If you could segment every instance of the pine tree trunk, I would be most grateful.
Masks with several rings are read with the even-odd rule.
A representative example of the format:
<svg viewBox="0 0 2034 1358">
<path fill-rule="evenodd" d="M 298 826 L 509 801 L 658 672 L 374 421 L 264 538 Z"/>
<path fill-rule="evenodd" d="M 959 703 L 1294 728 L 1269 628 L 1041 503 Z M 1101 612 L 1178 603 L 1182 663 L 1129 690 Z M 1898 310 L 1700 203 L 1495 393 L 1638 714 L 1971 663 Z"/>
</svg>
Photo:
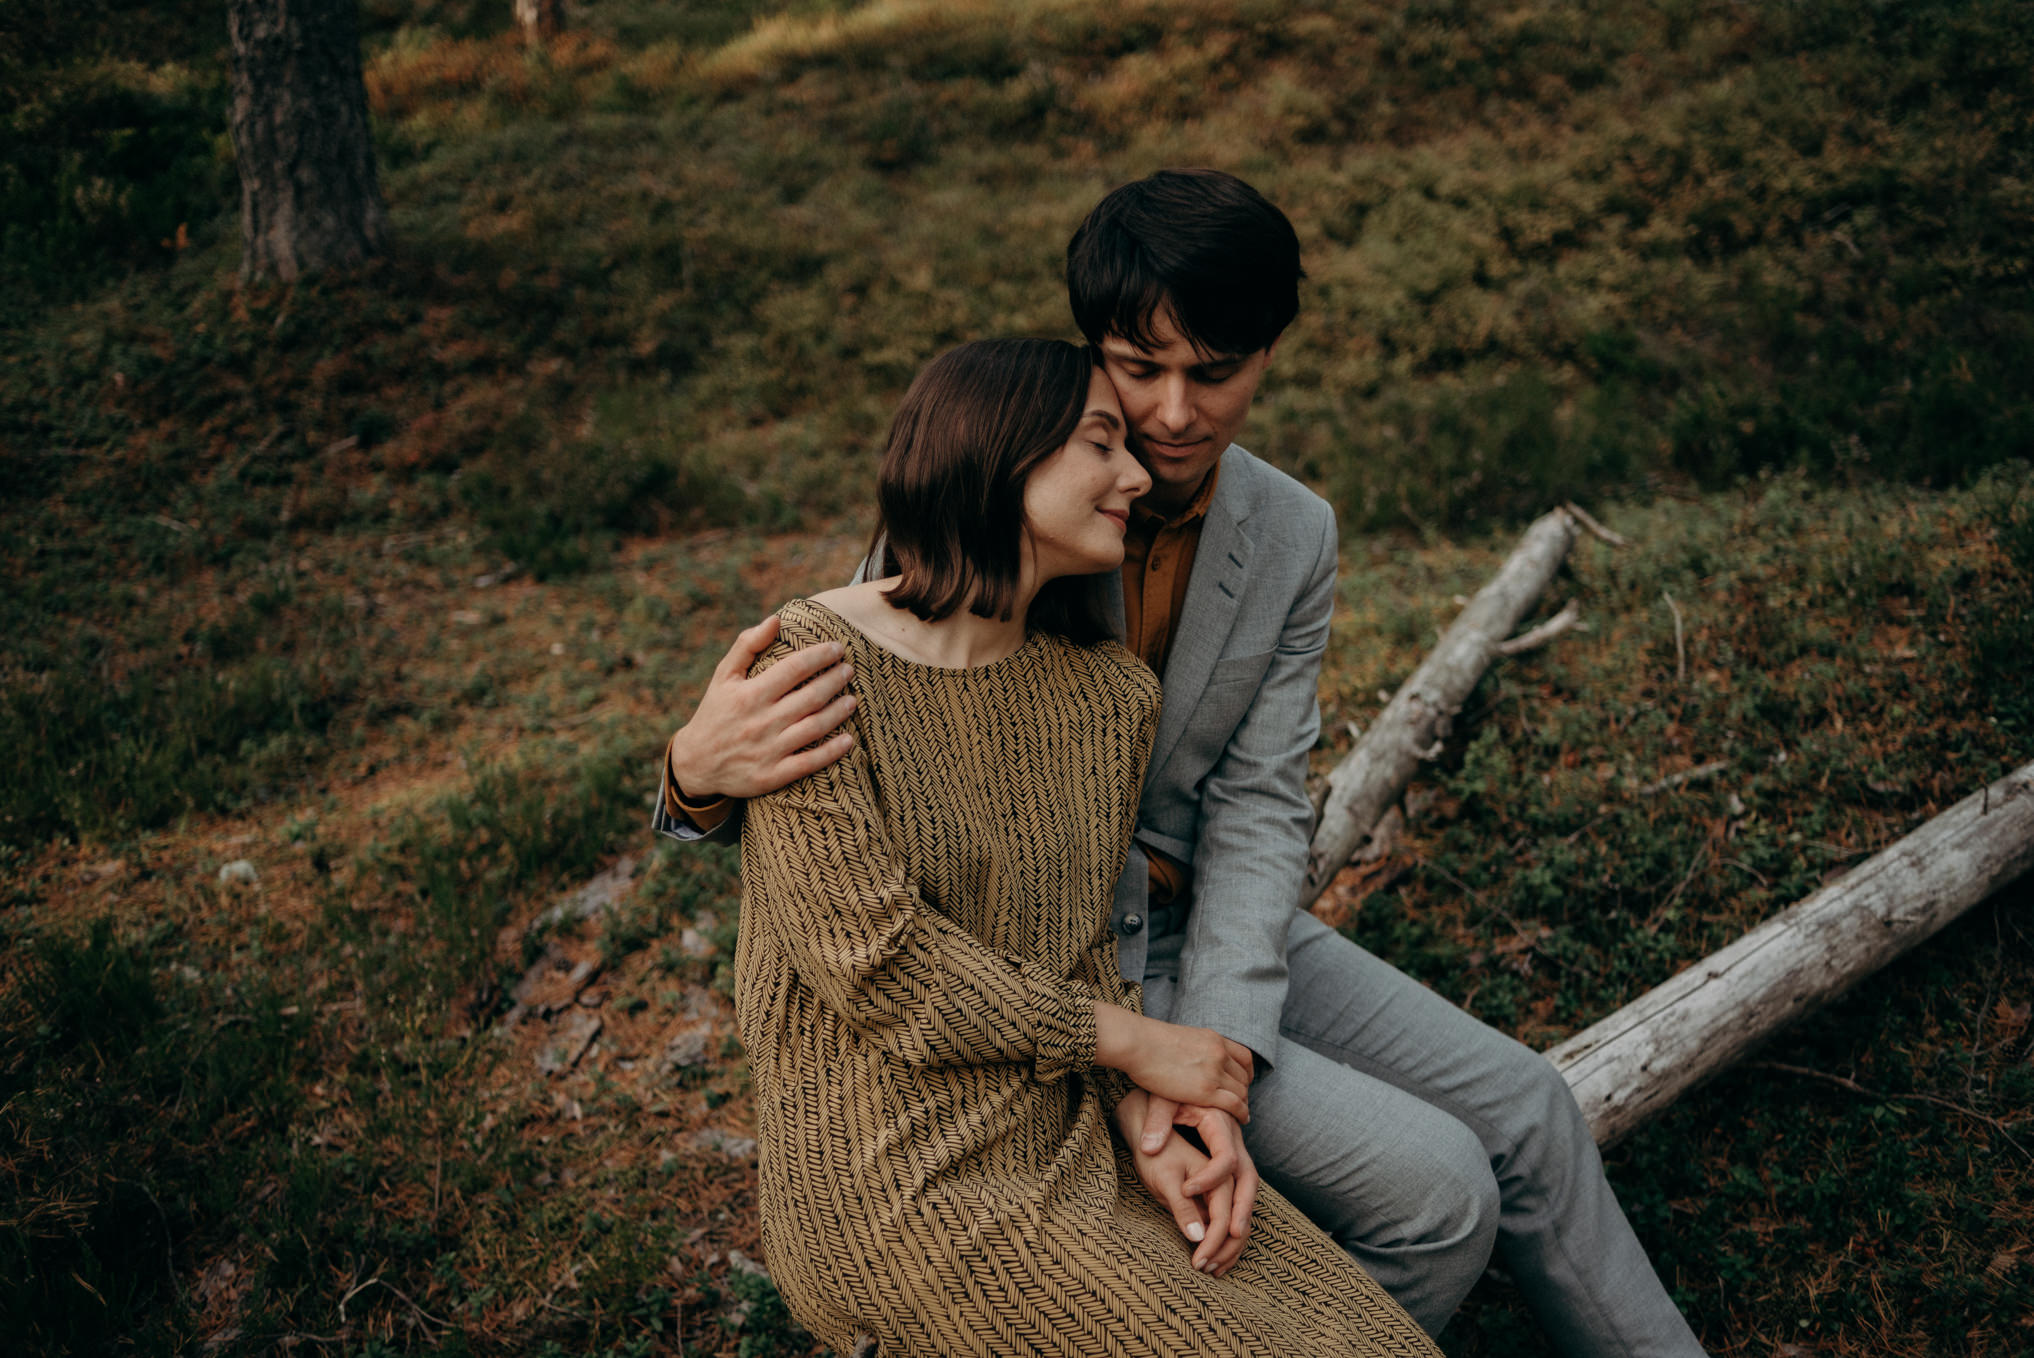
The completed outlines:
<svg viewBox="0 0 2034 1358">
<path fill-rule="evenodd" d="M 242 189 L 243 278 L 289 281 L 327 269 L 357 266 L 382 251 L 388 236 L 387 216 L 377 184 L 360 58 L 356 0 L 228 0 L 228 24 L 233 56 L 231 126 Z"/>
</svg>

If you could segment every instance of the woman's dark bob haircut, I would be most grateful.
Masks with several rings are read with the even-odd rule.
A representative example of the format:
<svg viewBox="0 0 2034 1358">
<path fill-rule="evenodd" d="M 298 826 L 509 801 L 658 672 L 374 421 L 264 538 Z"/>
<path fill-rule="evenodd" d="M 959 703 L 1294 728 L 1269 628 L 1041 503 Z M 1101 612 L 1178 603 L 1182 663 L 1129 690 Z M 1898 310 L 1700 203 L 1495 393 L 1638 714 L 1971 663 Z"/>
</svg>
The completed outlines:
<svg viewBox="0 0 2034 1358">
<path fill-rule="evenodd" d="M 1298 282 L 1304 277 L 1296 234 L 1285 215 L 1247 183 L 1220 170 L 1163 170 L 1113 190 L 1093 209 L 1069 241 L 1065 274 L 1076 323 L 1092 345 L 1112 333 L 1147 351 L 1159 348 L 1153 322 L 1161 305 L 1169 305 L 1184 338 L 1203 354 L 1242 356 L 1270 347 L 1298 313 Z"/>
<path fill-rule="evenodd" d="M 1068 443 L 1084 412 L 1095 365 L 1093 351 L 1056 339 L 1001 339 L 967 343 L 938 356 L 917 375 L 893 419 L 879 469 L 878 521 L 869 556 L 881 553 L 880 575 L 902 575 L 886 599 L 927 621 L 942 619 L 965 605 L 982 617 L 1010 618 L 1021 580 L 1024 483 L 1033 469 Z M 1075 576 L 1048 582 L 1035 597 L 1027 620 L 1031 626 L 1086 644 L 1111 636 L 1101 594 L 1102 576 Z"/>
</svg>

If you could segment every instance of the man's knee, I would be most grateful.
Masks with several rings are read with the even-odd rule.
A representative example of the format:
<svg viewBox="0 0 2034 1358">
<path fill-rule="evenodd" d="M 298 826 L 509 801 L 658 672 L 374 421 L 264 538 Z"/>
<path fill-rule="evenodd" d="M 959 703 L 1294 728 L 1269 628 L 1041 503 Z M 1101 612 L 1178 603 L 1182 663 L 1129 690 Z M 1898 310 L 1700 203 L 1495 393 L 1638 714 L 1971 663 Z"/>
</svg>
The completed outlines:
<svg viewBox="0 0 2034 1358">
<path fill-rule="evenodd" d="M 1472 1271 L 1480 1269 L 1495 1239 L 1501 1208 L 1499 1188 L 1477 1135 L 1459 1122 L 1434 1113 L 1413 1135 L 1371 1141 L 1360 1159 L 1316 1161 L 1308 1170 L 1260 1156 L 1259 1167 L 1266 1177 L 1347 1248 L 1365 1258 L 1380 1253 L 1427 1259 L 1458 1254 L 1476 1255 Z"/>
<path fill-rule="evenodd" d="M 1370 1222 L 1364 1238 L 1339 1240 L 1351 1254 L 1431 1334 L 1437 1334 L 1486 1269 L 1498 1240 L 1501 1212 L 1500 1191 L 1475 1134 L 1462 1124 L 1450 1124 L 1452 1131 L 1437 1135 L 1424 1146 L 1419 1166 L 1408 1166 L 1409 1184 L 1417 1188 L 1412 1208 L 1394 1222 Z"/>
<path fill-rule="evenodd" d="M 1403 1245 L 1422 1253 L 1439 1252 L 1474 1260 L 1473 1271 L 1480 1272 L 1495 1243 L 1501 1213 L 1501 1193 L 1479 1138 L 1467 1126 L 1452 1122 L 1424 1148 L 1429 1167 L 1424 1174 L 1419 1209 L 1405 1224 Z"/>
</svg>

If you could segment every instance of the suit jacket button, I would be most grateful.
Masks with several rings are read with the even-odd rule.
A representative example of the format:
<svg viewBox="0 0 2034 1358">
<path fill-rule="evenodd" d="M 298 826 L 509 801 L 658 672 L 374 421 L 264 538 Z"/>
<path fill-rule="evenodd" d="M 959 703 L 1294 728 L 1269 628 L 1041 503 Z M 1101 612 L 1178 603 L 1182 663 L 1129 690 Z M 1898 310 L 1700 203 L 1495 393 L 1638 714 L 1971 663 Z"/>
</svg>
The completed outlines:
<svg viewBox="0 0 2034 1358">
<path fill-rule="evenodd" d="M 1140 931 L 1144 923 L 1143 916 L 1133 913 L 1123 917 L 1120 927 L 1121 934 L 1125 936 L 1133 935 Z"/>
</svg>

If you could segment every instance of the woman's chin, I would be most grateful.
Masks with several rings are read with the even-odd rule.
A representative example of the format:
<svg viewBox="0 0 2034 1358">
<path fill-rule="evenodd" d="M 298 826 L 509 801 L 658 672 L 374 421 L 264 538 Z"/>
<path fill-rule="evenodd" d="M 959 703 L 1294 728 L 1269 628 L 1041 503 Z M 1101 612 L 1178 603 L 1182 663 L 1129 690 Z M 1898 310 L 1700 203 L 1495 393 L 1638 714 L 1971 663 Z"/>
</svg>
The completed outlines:
<svg viewBox="0 0 2034 1358">
<path fill-rule="evenodd" d="M 1096 553 L 1091 563 L 1082 570 L 1081 574 L 1098 574 L 1120 569 L 1124 561 L 1125 553 L 1122 543 L 1117 541 L 1111 549 Z"/>
<path fill-rule="evenodd" d="M 1076 555 L 1069 553 L 1063 556 L 1043 574 L 1043 578 L 1049 579 L 1100 574 L 1120 569 L 1125 555 L 1122 543 L 1118 542 L 1106 547 Z"/>
</svg>

